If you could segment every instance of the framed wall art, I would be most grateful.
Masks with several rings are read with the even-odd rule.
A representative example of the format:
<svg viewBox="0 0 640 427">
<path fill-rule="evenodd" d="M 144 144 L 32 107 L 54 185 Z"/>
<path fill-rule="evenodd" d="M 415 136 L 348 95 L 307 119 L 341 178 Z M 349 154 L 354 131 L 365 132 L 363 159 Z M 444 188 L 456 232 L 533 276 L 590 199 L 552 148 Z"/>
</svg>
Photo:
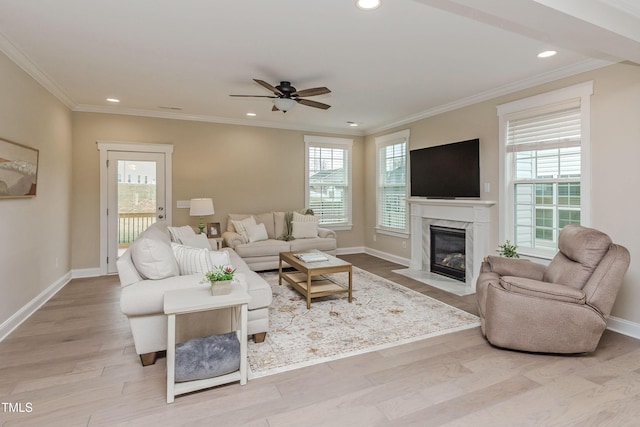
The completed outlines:
<svg viewBox="0 0 640 427">
<path fill-rule="evenodd" d="M 36 195 L 38 164 L 39 150 L 32 148 L 0 138 L 0 198 L 8 198 L 31 197 Z"/>
<path fill-rule="evenodd" d="M 210 223 L 207 223 L 206 228 L 206 233 L 208 238 L 217 238 L 221 237 L 221 233 L 220 224 L 219 222 L 214 222 Z"/>
</svg>

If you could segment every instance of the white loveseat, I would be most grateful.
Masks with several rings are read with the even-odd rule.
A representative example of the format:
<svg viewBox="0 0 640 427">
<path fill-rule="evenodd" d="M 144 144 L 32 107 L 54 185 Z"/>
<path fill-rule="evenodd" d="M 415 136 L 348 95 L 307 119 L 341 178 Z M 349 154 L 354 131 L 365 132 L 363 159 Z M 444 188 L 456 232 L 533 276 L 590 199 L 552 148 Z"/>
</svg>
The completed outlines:
<svg viewBox="0 0 640 427">
<path fill-rule="evenodd" d="M 332 230 L 319 227 L 317 217 L 299 212 L 268 212 L 257 214 L 229 214 L 227 220 L 227 229 L 222 235 L 225 245 L 233 249 L 247 264 L 251 270 L 256 271 L 275 269 L 279 268 L 279 253 L 285 252 L 305 251 L 315 249 L 334 255 L 336 254 L 337 246 L 336 233 Z"/>
<path fill-rule="evenodd" d="M 118 272 L 122 288 L 121 293 L 121 310 L 128 317 L 137 353 L 141 358 L 143 365 L 155 363 L 156 353 L 166 349 L 167 335 L 167 322 L 163 307 L 164 291 L 197 287 L 208 287 L 208 283 L 203 283 L 204 273 L 180 274 L 180 268 L 174 254 L 175 249 L 171 245 L 171 238 L 166 223 L 157 223 L 146 229 L 117 261 Z M 236 279 L 244 283 L 251 297 L 248 307 L 248 333 L 257 342 L 263 341 L 269 328 L 268 308 L 272 300 L 271 288 L 258 274 L 250 270 L 246 263 L 231 249 L 225 249 L 228 259 L 236 270 Z M 180 335 L 186 339 L 201 335 L 203 328 L 216 324 L 221 330 L 228 329 L 231 317 L 221 310 L 199 313 L 183 320 Z M 216 251 L 210 251 L 208 255 L 219 258 L 222 254 Z"/>
</svg>

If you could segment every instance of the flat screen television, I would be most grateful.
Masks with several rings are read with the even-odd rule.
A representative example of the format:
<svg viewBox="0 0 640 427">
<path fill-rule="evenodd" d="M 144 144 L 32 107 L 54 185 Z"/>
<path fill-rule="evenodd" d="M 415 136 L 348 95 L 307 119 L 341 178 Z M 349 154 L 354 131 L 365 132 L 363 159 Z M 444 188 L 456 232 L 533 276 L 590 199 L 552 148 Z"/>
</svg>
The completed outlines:
<svg viewBox="0 0 640 427">
<path fill-rule="evenodd" d="M 479 138 L 465 141 L 413 150 L 410 151 L 410 177 L 411 195 L 415 197 L 444 198 L 480 197 Z"/>
</svg>

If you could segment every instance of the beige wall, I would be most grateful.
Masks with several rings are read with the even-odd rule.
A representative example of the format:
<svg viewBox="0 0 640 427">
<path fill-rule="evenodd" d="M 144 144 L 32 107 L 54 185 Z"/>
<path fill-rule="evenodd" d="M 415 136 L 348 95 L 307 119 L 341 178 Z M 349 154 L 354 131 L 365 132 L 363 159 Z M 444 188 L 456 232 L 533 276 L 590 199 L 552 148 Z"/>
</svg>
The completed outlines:
<svg viewBox="0 0 640 427">
<path fill-rule="evenodd" d="M 71 264 L 70 256 L 71 140 L 71 115 L 70 111 L 4 55 L 0 53 L 0 137 L 32 147 L 39 150 L 39 164 L 37 188 L 37 195 L 32 198 L 0 200 L 0 269 L 2 276 L 0 283 L 0 326 L 51 285 L 62 280 L 69 273 Z"/>
<path fill-rule="evenodd" d="M 104 114 L 73 113 L 73 231 L 73 269 L 97 268 L 99 264 L 99 155 L 95 141 L 119 141 L 141 143 L 173 143 L 173 224 L 186 224 L 197 225 L 198 219 L 188 216 L 188 209 L 176 209 L 176 201 L 200 197 L 213 197 L 216 214 L 207 218 L 207 222 L 224 222 L 228 213 L 257 213 L 274 210 L 290 210 L 304 207 L 304 132 L 256 127 Z M 353 153 L 354 203 L 354 229 L 338 232 L 339 247 L 362 247 L 364 190 L 363 167 L 363 137 L 347 137 L 354 139 Z"/>
<path fill-rule="evenodd" d="M 498 192 L 499 167 L 498 160 L 498 122 L 496 105 L 587 81 L 594 80 L 594 93 L 591 99 L 592 186 L 591 190 L 592 208 L 592 226 L 609 234 L 614 241 L 628 247 L 632 256 L 632 262 L 624 284 L 613 311 L 614 316 L 640 324 L 640 285 L 640 223 L 637 218 L 640 207 L 637 197 L 640 180 L 640 168 L 637 163 L 640 158 L 640 66 L 631 64 L 618 64 L 604 68 L 449 112 L 367 137 L 365 153 L 366 165 L 366 202 L 365 245 L 370 248 L 408 259 L 411 255 L 409 242 L 406 249 L 402 247 L 402 239 L 380 235 L 373 241 L 375 222 L 375 137 L 403 129 L 411 129 L 410 143 L 411 149 L 418 148 L 479 137 L 481 141 L 481 182 L 490 182 L 491 192 L 482 194 L 482 199 L 499 201 Z M 498 246 L 498 206 L 492 210 L 491 247 Z"/>
</svg>

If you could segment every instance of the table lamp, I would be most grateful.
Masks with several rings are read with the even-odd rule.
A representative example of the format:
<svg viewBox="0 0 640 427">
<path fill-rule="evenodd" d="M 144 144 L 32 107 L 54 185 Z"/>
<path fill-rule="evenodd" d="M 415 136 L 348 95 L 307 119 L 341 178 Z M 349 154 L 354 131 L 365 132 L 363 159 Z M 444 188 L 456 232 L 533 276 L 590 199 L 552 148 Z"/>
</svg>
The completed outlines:
<svg viewBox="0 0 640 427">
<path fill-rule="evenodd" d="M 215 213 L 214 208 L 213 202 L 211 198 L 196 198 L 190 200 L 190 216 L 199 216 L 199 223 L 198 227 L 201 234 L 204 232 L 205 225 L 204 220 L 204 216 L 212 215 Z"/>
</svg>

